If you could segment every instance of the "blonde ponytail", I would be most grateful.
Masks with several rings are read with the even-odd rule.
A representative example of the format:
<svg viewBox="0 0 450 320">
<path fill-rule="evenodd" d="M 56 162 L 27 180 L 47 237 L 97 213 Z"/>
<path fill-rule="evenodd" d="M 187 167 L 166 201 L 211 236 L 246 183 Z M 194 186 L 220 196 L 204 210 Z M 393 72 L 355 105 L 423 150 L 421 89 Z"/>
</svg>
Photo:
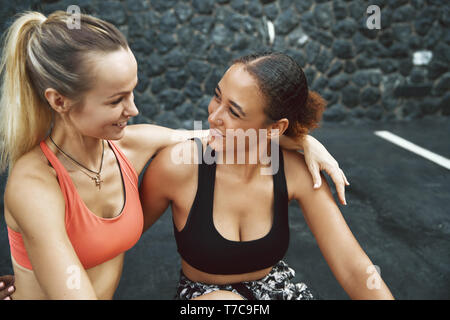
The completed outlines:
<svg viewBox="0 0 450 320">
<path fill-rule="evenodd" d="M 0 73 L 2 77 L 0 105 L 0 137 L 1 141 L 0 170 L 3 172 L 8 164 L 14 163 L 19 157 L 33 148 L 44 136 L 51 122 L 51 111 L 38 96 L 34 89 L 26 69 L 28 47 L 30 39 L 47 17 L 37 12 L 28 12 L 23 14 L 14 22 L 6 33 L 0 65 Z"/>
<path fill-rule="evenodd" d="M 107 52 L 129 47 L 125 38 L 112 24 L 89 15 L 81 14 L 81 29 L 69 29 L 67 23 L 71 18 L 66 12 L 56 11 L 47 17 L 38 12 L 26 12 L 20 15 L 7 30 L 4 40 L 0 66 L 1 83 L 0 114 L 0 169 L 2 173 L 9 165 L 9 172 L 17 160 L 44 139 L 50 127 L 52 119 L 52 111 L 44 96 L 46 88 L 53 88 L 66 97 L 80 101 L 83 94 L 92 86 L 93 80 L 90 76 L 87 53 L 98 52 Z"/>
</svg>

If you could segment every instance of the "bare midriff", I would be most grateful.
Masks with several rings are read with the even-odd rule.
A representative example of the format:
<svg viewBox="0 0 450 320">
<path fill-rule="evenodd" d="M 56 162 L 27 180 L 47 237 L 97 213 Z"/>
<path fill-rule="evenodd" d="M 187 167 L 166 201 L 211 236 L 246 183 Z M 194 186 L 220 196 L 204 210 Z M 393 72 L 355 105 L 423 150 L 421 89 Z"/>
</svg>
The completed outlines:
<svg viewBox="0 0 450 320">
<path fill-rule="evenodd" d="M 261 279 L 265 277 L 273 269 L 270 267 L 252 272 L 240 274 L 222 275 L 206 273 L 199 270 L 190 265 L 182 258 L 182 269 L 185 276 L 192 281 L 197 282 L 220 285 L 236 283 L 247 281 L 253 281 Z"/>
</svg>

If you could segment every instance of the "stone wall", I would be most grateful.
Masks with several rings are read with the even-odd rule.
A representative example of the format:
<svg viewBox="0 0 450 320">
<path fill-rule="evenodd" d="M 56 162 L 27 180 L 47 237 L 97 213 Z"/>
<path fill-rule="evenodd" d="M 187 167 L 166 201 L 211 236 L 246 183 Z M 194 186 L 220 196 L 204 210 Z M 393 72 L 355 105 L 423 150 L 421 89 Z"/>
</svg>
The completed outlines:
<svg viewBox="0 0 450 320">
<path fill-rule="evenodd" d="M 447 0 L 377 0 L 369 1 L 281 0 L 277 1 L 263 0 L 202 0 L 180 1 L 173 0 L 77 1 L 38 1 L 28 0 L 19 5 L 11 1 L 1 6 L 2 33 L 14 14 L 27 9 L 38 10 L 46 14 L 58 9 L 65 11 L 70 4 L 78 5 L 82 12 L 89 13 L 110 21 L 122 30 L 127 37 L 139 64 L 139 85 L 136 90 L 136 104 L 140 110 L 140 115 L 134 119 L 134 123 L 151 122 L 175 128 L 192 128 L 194 120 L 202 120 L 207 128 L 207 107 L 215 86 L 232 60 L 246 53 L 264 50 L 282 51 L 292 56 L 304 69 L 310 88 L 319 92 L 329 102 L 323 121 L 337 121 L 345 123 L 372 121 L 409 120 L 422 117 L 444 117 L 450 115 L 450 74 L 449 70 L 450 48 L 450 8 Z M 381 10 L 381 29 L 370 30 L 366 23 L 368 17 L 367 6 L 377 4 Z M 268 33 L 271 23 L 274 28 L 274 38 Z"/>
</svg>

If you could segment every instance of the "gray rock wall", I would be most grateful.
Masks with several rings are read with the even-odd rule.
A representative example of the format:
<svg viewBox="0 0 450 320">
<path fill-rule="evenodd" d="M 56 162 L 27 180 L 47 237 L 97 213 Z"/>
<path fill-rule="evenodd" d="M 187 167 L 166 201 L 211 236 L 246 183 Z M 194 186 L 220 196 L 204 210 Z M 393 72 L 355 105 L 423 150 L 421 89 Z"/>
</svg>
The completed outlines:
<svg viewBox="0 0 450 320">
<path fill-rule="evenodd" d="M 104 18 L 119 27 L 127 37 L 139 64 L 139 85 L 136 90 L 136 104 L 140 110 L 140 115 L 134 119 L 134 123 L 151 122 L 175 128 L 192 128 L 194 120 L 202 120 L 207 128 L 207 107 L 216 84 L 233 59 L 247 53 L 264 50 L 282 51 L 292 56 L 303 67 L 311 89 L 318 91 L 329 102 L 323 121 L 336 121 L 345 123 L 371 121 L 409 120 L 426 116 L 443 117 L 450 115 L 450 74 L 449 70 L 450 48 L 450 8 L 447 0 L 375 0 L 369 1 L 281 0 L 277 1 L 263 0 L 202 0 L 180 1 L 173 0 L 43 1 L 28 0 L 19 5 L 13 2 L 3 5 L 0 10 L 3 31 L 13 15 L 26 9 L 38 10 L 47 14 L 58 9 L 66 10 L 69 5 L 76 4 L 85 12 Z M 370 15 L 365 11 L 373 3 L 381 8 L 381 29 L 368 29 L 366 22 Z M 268 26 L 272 22 L 274 27 L 275 35 L 272 43 Z"/>
</svg>

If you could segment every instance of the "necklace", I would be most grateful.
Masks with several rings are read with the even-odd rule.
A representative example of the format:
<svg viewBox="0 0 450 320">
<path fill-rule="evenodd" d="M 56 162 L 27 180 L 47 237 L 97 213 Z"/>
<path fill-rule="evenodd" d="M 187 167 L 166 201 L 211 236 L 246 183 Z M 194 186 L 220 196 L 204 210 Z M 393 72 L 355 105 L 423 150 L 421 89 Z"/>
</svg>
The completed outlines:
<svg viewBox="0 0 450 320">
<path fill-rule="evenodd" d="M 95 178 L 82 170 L 79 170 L 85 174 L 94 181 L 96 186 L 99 187 L 99 191 L 101 188 L 101 183 L 104 182 L 101 178 L 101 174 L 103 162 L 104 154 L 104 140 L 102 140 L 102 156 L 101 160 L 100 169 L 98 172 L 93 171 L 81 164 L 63 151 L 53 140 L 49 134 L 49 136 L 50 140 L 61 153 L 71 160 L 80 167 L 81 167 L 90 172 L 95 174 Z"/>
</svg>

